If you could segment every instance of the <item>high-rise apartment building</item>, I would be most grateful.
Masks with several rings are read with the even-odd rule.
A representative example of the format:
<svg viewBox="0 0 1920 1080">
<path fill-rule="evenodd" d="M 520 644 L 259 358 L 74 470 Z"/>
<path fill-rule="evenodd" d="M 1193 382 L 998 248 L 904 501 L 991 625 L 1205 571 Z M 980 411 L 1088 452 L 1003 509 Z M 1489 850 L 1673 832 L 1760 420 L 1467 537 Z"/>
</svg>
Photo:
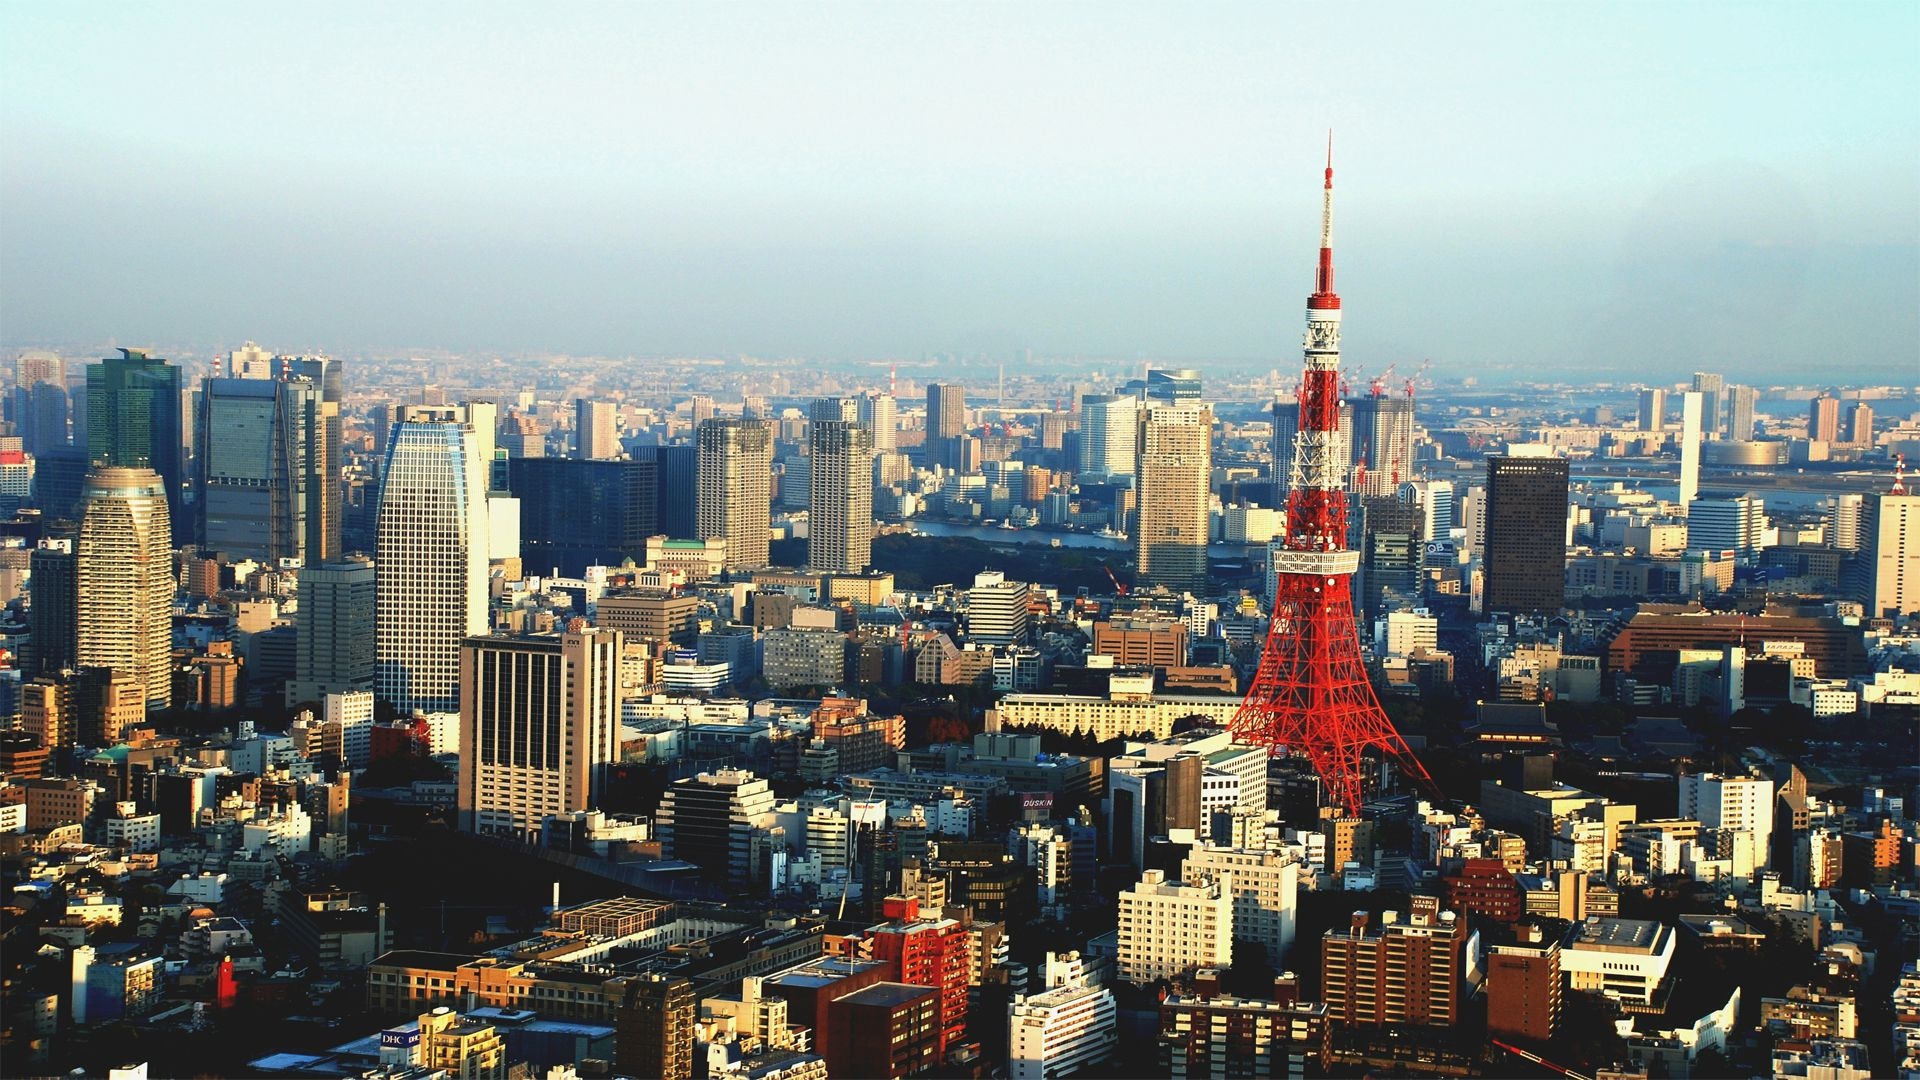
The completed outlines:
<svg viewBox="0 0 1920 1080">
<path fill-rule="evenodd" d="M 1148 405 L 1141 413 L 1136 476 L 1138 503 L 1134 533 L 1137 582 L 1143 587 L 1162 586 L 1172 591 L 1204 595 L 1207 584 L 1207 547 L 1210 523 L 1212 410 L 1209 405 L 1192 403 L 1175 405 Z"/>
<path fill-rule="evenodd" d="M 898 424 L 896 399 L 888 392 L 870 391 L 858 398 L 858 421 L 870 430 L 873 449 L 876 454 L 893 454 L 898 448 L 897 436 Z"/>
<path fill-rule="evenodd" d="M 683 977 L 650 973 L 626 979 L 615 1013 L 615 1064 L 622 1074 L 666 1080 L 690 1080 L 694 1073 L 693 1059 L 697 1035 L 698 996 L 691 981 Z"/>
<path fill-rule="evenodd" d="M 1182 877 L 1187 880 L 1215 877 L 1227 882 L 1233 905 L 1233 938 L 1260 946 L 1268 963 L 1279 969 L 1291 954 L 1296 935 L 1299 862 L 1293 853 L 1280 849 L 1236 849 L 1203 844 L 1191 848 L 1181 866 Z"/>
<path fill-rule="evenodd" d="M 1648 387 L 1640 389 L 1637 420 L 1638 430 L 1645 432 L 1664 431 L 1664 422 L 1667 390 L 1659 387 Z"/>
<path fill-rule="evenodd" d="M 1748 442 L 1753 440 L 1755 417 L 1758 395 L 1757 389 L 1749 386 L 1737 385 L 1729 388 L 1727 398 L 1728 437 L 1731 441 Z"/>
<path fill-rule="evenodd" d="M 1284 976 L 1274 986 L 1273 999 L 1237 997 L 1217 994 L 1217 982 L 1199 993 L 1173 993 L 1162 999 L 1159 1008 L 1159 1059 L 1162 1072 L 1174 1080 L 1202 1080 L 1219 1077 L 1256 1077 L 1292 1080 L 1321 1075 L 1328 1050 L 1327 1006 L 1299 1001 L 1297 983 Z"/>
<path fill-rule="evenodd" d="M 1830 546 L 1843 551 L 1860 551 L 1865 543 L 1865 527 L 1868 514 L 1867 503 L 1870 496 L 1857 493 L 1832 495 L 1826 499 L 1824 521 L 1827 542 Z"/>
<path fill-rule="evenodd" d="M 1863 448 L 1871 447 L 1874 442 L 1874 410 L 1864 402 L 1858 402 L 1846 411 L 1847 419 L 1845 441 L 1852 446 Z"/>
<path fill-rule="evenodd" d="M 1683 514 L 1698 495 L 1702 434 L 1702 394 L 1690 390 L 1682 395 L 1682 419 L 1678 448 L 1680 460 L 1677 501 Z"/>
<path fill-rule="evenodd" d="M 1363 396 L 1351 403 L 1354 425 L 1350 439 L 1358 439 L 1365 449 L 1366 481 L 1359 493 L 1378 495 L 1395 493 L 1400 483 L 1412 477 L 1415 442 L 1415 402 L 1413 398 L 1382 393 Z"/>
<path fill-rule="evenodd" d="M 1564 593 L 1568 477 L 1568 462 L 1562 458 L 1489 457 L 1485 520 L 1485 608 L 1493 612 L 1556 612 L 1562 605 Z"/>
<path fill-rule="evenodd" d="M 938 992 L 941 1053 L 965 1039 L 970 977 L 970 941 L 968 928 L 955 920 L 938 916 L 921 917 L 915 897 L 891 896 L 882 900 L 882 910 L 887 922 L 871 928 L 868 932 L 873 958 L 889 964 L 887 978 L 897 982 L 934 987 Z"/>
<path fill-rule="evenodd" d="M 1407 913 L 1388 913 L 1392 917 L 1375 922 L 1364 912 L 1354 914 L 1350 927 L 1327 930 L 1321 944 L 1322 994 L 1330 1019 L 1350 1025 L 1410 1025 L 1451 1026 L 1461 1021 L 1465 995 L 1463 985 L 1469 929 L 1453 911 L 1440 911 L 1436 897 L 1414 895 Z"/>
<path fill-rule="evenodd" d="M 1088 479 L 1132 476 L 1136 467 L 1139 430 L 1140 399 L 1132 394 L 1095 394 L 1082 397 L 1076 472 Z"/>
<path fill-rule="evenodd" d="M 957 384 L 929 383 L 926 389 L 927 414 L 925 447 L 928 466 L 940 465 L 956 469 L 960 464 L 960 440 L 965 433 L 967 411 L 964 387 Z"/>
<path fill-rule="evenodd" d="M 616 411 L 613 403 L 586 399 L 575 399 L 575 416 L 576 458 L 591 460 L 605 460 L 619 457 L 620 450 L 615 421 Z"/>
<path fill-rule="evenodd" d="M 1711 436 L 1719 436 L 1724 431 L 1726 388 L 1724 376 L 1718 373 L 1693 372 L 1691 391 L 1702 394 L 1702 430 Z"/>
<path fill-rule="evenodd" d="M 1920 610 L 1920 495 L 1881 494 L 1867 499 L 1870 516 L 1865 528 L 1865 537 L 1871 544 L 1871 582 L 1866 600 L 1869 614 L 1877 617 L 1890 612 L 1910 614 Z"/>
<path fill-rule="evenodd" d="M 770 535 L 772 426 L 765 420 L 718 418 L 701 423 L 698 434 L 698 540 L 719 538 L 726 542 L 726 565 L 729 570 L 753 569 L 767 565 Z"/>
<path fill-rule="evenodd" d="M 29 556 L 29 579 L 30 603 L 28 611 L 30 635 L 26 655 L 25 672 L 57 671 L 74 666 L 77 628 L 77 579 L 73 537 L 44 538 Z"/>
<path fill-rule="evenodd" d="M 1230 966 L 1234 931 L 1234 898 L 1228 876 L 1169 882 L 1163 870 L 1145 870 L 1139 883 L 1119 895 L 1117 977 L 1138 986 L 1185 976 L 1196 970 Z"/>
<path fill-rule="evenodd" d="M 289 705 L 322 700 L 326 695 L 375 690 L 376 670 L 375 633 L 376 618 L 376 568 L 371 558 L 354 554 L 339 561 L 304 567 L 299 573 L 295 645 L 295 668 L 293 678 L 287 682 L 286 699 Z"/>
<path fill-rule="evenodd" d="M 399 712 L 452 712 L 459 707 L 460 642 L 487 631 L 487 487 L 474 433 L 458 407 L 422 406 L 404 408 L 390 434 L 376 527 L 376 692 Z"/>
<path fill-rule="evenodd" d="M 870 565 L 873 528 L 873 451 L 871 430 L 858 421 L 854 399 L 827 399 L 814 403 L 809 431 L 810 457 L 808 540 L 808 564 L 817 571 L 860 572 Z"/>
<path fill-rule="evenodd" d="M 1822 394 L 1812 399 L 1809 406 L 1808 440 L 1831 443 L 1840 440 L 1840 400 L 1832 395 Z"/>
<path fill-rule="evenodd" d="M 522 560 L 529 573 L 582 576 L 590 565 L 617 566 L 631 556 L 637 563 L 645 557 L 647 538 L 660 534 L 658 462 L 650 460 L 623 461 L 520 457 L 506 461 L 507 489 L 520 503 Z"/>
<path fill-rule="evenodd" d="M 152 468 L 98 467 L 89 474 L 83 497 L 84 508 L 75 554 L 76 620 L 75 659 L 81 665 L 109 668 L 126 674 L 144 689 L 149 708 L 167 708 L 171 698 L 171 617 L 175 589 L 169 508 L 165 480 Z"/>
<path fill-rule="evenodd" d="M 537 837 L 546 818 L 596 808 L 608 767 L 619 759 L 622 635 L 616 630 L 570 626 L 563 634 L 469 637 L 461 648 L 461 737 L 457 803 L 463 830 L 528 839 Z"/>
<path fill-rule="evenodd" d="M 184 507 L 181 369 L 140 349 L 120 349 L 121 356 L 103 359 L 87 368 L 87 453 L 93 466 L 152 469 L 160 478 L 171 521 L 186 522 Z"/>
<path fill-rule="evenodd" d="M 288 558 L 310 566 L 329 559 L 327 532 L 330 525 L 337 541 L 340 509 L 325 502 L 340 495 L 338 484 L 327 481 L 336 464 L 328 406 L 319 383 L 305 377 L 266 378 L 211 377 L 204 380 L 195 402 L 195 471 L 197 534 L 202 547 L 237 559 L 248 558 L 274 563 Z"/>
</svg>

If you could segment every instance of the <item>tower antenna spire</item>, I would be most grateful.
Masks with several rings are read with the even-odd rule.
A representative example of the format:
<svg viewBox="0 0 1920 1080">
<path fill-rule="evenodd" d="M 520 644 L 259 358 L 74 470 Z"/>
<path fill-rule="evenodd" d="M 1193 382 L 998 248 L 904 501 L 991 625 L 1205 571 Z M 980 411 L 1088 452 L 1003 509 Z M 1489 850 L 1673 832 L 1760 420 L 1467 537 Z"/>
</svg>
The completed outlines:
<svg viewBox="0 0 1920 1080">
<path fill-rule="evenodd" d="M 1324 176 L 1322 222 L 1315 294 L 1310 304 L 1331 309 L 1339 308 L 1339 301 L 1334 289 L 1332 250 L 1333 208 L 1333 168 L 1332 164 L 1333 132 L 1329 128 L 1326 166 Z"/>
</svg>

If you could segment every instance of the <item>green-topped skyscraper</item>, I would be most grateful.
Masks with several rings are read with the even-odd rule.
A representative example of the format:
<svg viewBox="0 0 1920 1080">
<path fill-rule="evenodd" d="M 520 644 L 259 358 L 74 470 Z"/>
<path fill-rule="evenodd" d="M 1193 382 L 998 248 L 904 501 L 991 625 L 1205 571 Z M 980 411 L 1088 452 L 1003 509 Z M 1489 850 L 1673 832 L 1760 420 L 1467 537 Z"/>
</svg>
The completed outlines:
<svg viewBox="0 0 1920 1080">
<path fill-rule="evenodd" d="M 165 484 L 171 521 L 186 522 L 182 501 L 183 490 L 181 369 L 163 358 L 153 357 L 143 350 L 121 348 L 119 357 L 109 357 L 89 366 L 87 380 L 87 451 L 91 465 L 122 468 L 152 468 Z"/>
</svg>

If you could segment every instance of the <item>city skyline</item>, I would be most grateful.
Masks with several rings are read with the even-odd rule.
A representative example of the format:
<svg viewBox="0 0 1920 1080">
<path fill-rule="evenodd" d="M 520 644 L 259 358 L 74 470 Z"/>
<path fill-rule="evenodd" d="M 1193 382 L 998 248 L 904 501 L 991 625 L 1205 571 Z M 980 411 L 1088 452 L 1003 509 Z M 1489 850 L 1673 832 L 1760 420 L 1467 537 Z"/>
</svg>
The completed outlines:
<svg viewBox="0 0 1920 1080">
<path fill-rule="evenodd" d="M 1679 9 L 1508 9 L 1465 26 L 1413 7 L 1344 12 L 1223 8 L 1219 19 L 1185 24 L 1154 8 L 1126 7 L 1093 21 L 1056 9 L 982 25 L 953 11 L 853 9 L 815 20 L 775 8 L 721 21 L 691 8 L 589 9 L 549 20 L 462 29 L 429 5 L 398 13 L 349 8 L 326 22 L 213 7 L 159 14 L 9 10 L 10 59 L 0 89 L 9 298 L 0 309 L 8 347 L 113 340 L 211 344 L 229 333 L 365 349 L 845 357 L 973 352 L 1283 364 L 1292 349 L 1283 300 L 1301 285 L 1289 255 L 1309 238 L 1285 193 L 1330 126 L 1339 130 L 1352 230 L 1342 234 L 1346 273 L 1373 313 L 1347 344 L 1363 363 L 1429 356 L 1458 373 L 1634 372 L 1746 365 L 1755 380 L 1794 374 L 1843 325 L 1845 381 L 1897 378 L 1911 370 L 1920 317 L 1910 300 L 1920 261 L 1914 121 L 1891 103 L 1916 96 L 1915 74 L 1892 53 L 1917 16 L 1892 4 L 1823 11 L 1701 5 Z M 442 34 L 458 68 L 407 51 L 413 30 Z M 167 262 L 168 275 L 139 274 L 140 255 Z M 108 242 L 133 258 L 93 257 Z"/>
</svg>

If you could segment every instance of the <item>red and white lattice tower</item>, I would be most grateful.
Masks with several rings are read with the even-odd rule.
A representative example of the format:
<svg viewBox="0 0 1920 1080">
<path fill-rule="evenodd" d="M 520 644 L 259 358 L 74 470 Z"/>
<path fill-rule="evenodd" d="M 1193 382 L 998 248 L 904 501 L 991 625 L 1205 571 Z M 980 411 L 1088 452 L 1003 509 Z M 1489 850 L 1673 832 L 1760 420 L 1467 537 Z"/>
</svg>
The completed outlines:
<svg viewBox="0 0 1920 1080">
<path fill-rule="evenodd" d="M 1349 815 L 1357 815 L 1364 798 L 1368 751 L 1394 759 L 1409 776 L 1431 786 L 1431 779 L 1382 711 L 1362 660 L 1349 581 L 1359 565 L 1359 553 L 1348 549 L 1346 463 L 1335 458 L 1340 410 L 1340 300 L 1334 289 L 1332 255 L 1332 169 L 1330 136 L 1316 289 L 1308 300 L 1304 374 L 1299 390 L 1299 414 L 1288 502 L 1286 539 L 1272 554 L 1276 583 L 1272 620 L 1258 672 L 1231 725 L 1236 741 L 1306 755 L 1324 784 L 1328 801 Z"/>
</svg>

